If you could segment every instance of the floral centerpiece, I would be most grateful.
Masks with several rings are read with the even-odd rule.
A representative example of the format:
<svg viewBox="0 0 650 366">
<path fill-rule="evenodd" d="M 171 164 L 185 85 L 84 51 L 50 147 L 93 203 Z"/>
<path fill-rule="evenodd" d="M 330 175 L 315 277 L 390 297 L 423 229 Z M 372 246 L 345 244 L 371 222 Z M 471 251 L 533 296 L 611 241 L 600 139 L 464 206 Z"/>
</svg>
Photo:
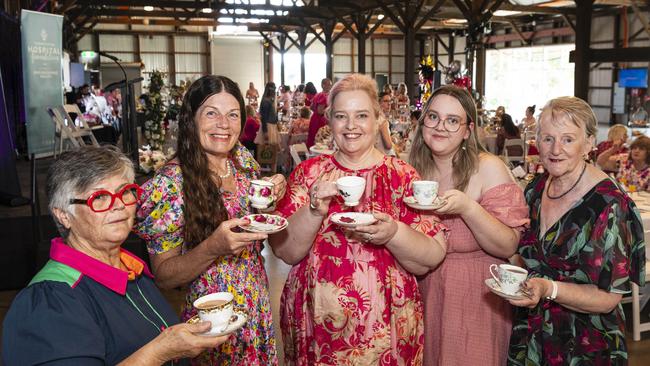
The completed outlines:
<svg viewBox="0 0 650 366">
<path fill-rule="evenodd" d="M 146 145 L 139 149 L 139 164 L 142 171 L 146 173 L 154 172 L 164 165 L 169 157 L 159 150 L 152 150 L 150 145 Z M 169 151 L 170 157 L 175 152 Z"/>
<path fill-rule="evenodd" d="M 161 94 L 164 88 L 163 73 L 155 69 L 150 75 L 150 80 L 148 88 L 149 96 L 145 109 L 144 136 L 152 150 L 157 150 L 162 148 L 165 140 L 165 130 L 163 122 L 166 113 L 166 109 L 164 103 L 163 98 Z"/>
</svg>

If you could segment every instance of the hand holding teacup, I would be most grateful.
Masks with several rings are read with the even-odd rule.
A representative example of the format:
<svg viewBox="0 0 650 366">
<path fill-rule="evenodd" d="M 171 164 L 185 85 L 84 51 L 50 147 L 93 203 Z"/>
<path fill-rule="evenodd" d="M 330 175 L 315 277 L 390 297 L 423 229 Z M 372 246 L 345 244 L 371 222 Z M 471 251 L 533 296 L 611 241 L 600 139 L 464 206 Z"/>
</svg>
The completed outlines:
<svg viewBox="0 0 650 366">
<path fill-rule="evenodd" d="M 216 329 L 218 332 L 222 332 L 227 328 L 231 321 L 234 311 L 233 301 L 234 297 L 230 292 L 218 292 L 203 296 L 194 301 L 193 306 L 197 310 L 199 318 L 203 321 L 209 321 L 212 325 L 212 329 Z"/>
<path fill-rule="evenodd" d="M 358 241 L 378 245 L 385 245 L 395 236 L 398 230 L 398 223 L 388 214 L 381 212 L 377 212 L 372 215 L 378 220 L 371 225 L 363 225 L 347 228 L 345 230 L 348 235 Z"/>
<path fill-rule="evenodd" d="M 324 174 L 319 180 L 311 185 L 308 192 L 309 196 L 308 205 L 312 212 L 320 216 L 324 216 L 328 214 L 330 200 L 339 194 L 338 188 L 334 182 L 341 177 L 342 173 L 338 171 L 334 170 Z"/>
<path fill-rule="evenodd" d="M 513 305 L 521 307 L 533 308 L 537 306 L 539 302 L 543 297 L 548 296 L 551 292 L 552 286 L 551 281 L 543 278 L 530 278 L 521 284 L 521 289 L 527 294 L 525 298 L 518 300 L 509 299 L 509 302 Z"/>
<path fill-rule="evenodd" d="M 489 268 L 490 273 L 494 279 L 499 285 L 502 292 L 510 295 L 514 295 L 519 291 L 521 286 L 526 280 L 529 272 L 526 269 L 516 266 L 508 264 L 492 264 Z"/>
<path fill-rule="evenodd" d="M 251 181 L 251 185 L 249 189 L 249 197 L 251 201 L 251 206 L 260 210 L 266 210 L 272 207 L 278 198 L 282 198 L 286 190 L 286 181 L 283 175 L 277 174 L 273 176 Z"/>
</svg>

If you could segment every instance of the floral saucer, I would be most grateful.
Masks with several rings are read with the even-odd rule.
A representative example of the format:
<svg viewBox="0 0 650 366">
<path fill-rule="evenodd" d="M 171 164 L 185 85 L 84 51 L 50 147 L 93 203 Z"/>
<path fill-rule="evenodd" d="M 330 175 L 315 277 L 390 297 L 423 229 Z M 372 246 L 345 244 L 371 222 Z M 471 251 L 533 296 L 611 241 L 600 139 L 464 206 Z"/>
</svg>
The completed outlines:
<svg viewBox="0 0 650 366">
<path fill-rule="evenodd" d="M 246 225 L 240 225 L 240 228 L 246 231 L 257 233 L 262 233 L 271 234 L 276 233 L 285 229 L 288 225 L 288 221 L 284 218 L 280 216 L 276 215 L 266 214 L 254 214 L 243 217 L 250 221 L 250 224 Z"/>
<path fill-rule="evenodd" d="M 228 324 L 225 328 L 218 329 L 215 327 L 210 330 L 211 331 L 199 334 L 202 336 L 209 336 L 211 337 L 227 335 L 232 333 L 236 331 L 242 327 L 246 323 L 247 319 L 247 315 L 244 311 L 235 310 Z M 192 324 L 202 321 L 197 314 L 185 322 Z"/>
<path fill-rule="evenodd" d="M 439 197 L 438 197 L 429 205 L 423 205 L 418 203 L 416 199 L 412 196 L 408 196 L 403 199 L 404 203 L 406 203 L 409 207 L 420 210 L 436 210 L 442 207 L 447 201 Z"/>
<path fill-rule="evenodd" d="M 502 291 L 500 286 L 497 281 L 493 278 L 485 279 L 485 283 L 493 293 L 503 298 L 510 300 L 520 300 L 528 298 L 520 289 L 514 294 L 509 294 Z"/>
<path fill-rule="evenodd" d="M 354 227 L 362 225 L 370 225 L 376 222 L 377 220 L 371 213 L 349 212 L 345 212 L 333 214 L 329 219 L 336 224 L 343 227 Z"/>
</svg>

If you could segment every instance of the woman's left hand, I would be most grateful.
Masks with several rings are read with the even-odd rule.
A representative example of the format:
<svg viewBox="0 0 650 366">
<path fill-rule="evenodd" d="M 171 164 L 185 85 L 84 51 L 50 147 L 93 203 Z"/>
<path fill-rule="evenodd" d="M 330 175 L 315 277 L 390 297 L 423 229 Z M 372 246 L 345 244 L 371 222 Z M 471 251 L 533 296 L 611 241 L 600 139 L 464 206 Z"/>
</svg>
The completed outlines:
<svg viewBox="0 0 650 366">
<path fill-rule="evenodd" d="M 472 201 L 464 192 L 454 189 L 450 189 L 438 198 L 446 202 L 440 207 L 435 210 L 436 213 L 443 214 L 460 214 L 467 211 L 470 207 Z"/>
<path fill-rule="evenodd" d="M 287 184 L 286 180 L 284 176 L 280 174 L 276 174 L 270 177 L 265 177 L 261 179 L 267 181 L 268 181 L 274 184 L 272 193 L 275 198 L 276 202 L 281 199 L 284 195 L 286 191 Z"/>
<path fill-rule="evenodd" d="M 389 215 L 385 213 L 374 213 L 374 217 L 378 220 L 374 224 L 359 226 L 347 229 L 348 233 L 357 240 L 377 245 L 384 245 L 390 241 L 395 235 L 398 229 L 398 223 Z"/>
<path fill-rule="evenodd" d="M 509 300 L 510 303 L 515 306 L 532 308 L 536 307 L 541 299 L 545 296 L 548 291 L 549 286 L 551 286 L 550 281 L 546 279 L 542 278 L 530 278 L 521 284 L 521 290 L 527 294 L 525 298 L 521 300 Z"/>
</svg>

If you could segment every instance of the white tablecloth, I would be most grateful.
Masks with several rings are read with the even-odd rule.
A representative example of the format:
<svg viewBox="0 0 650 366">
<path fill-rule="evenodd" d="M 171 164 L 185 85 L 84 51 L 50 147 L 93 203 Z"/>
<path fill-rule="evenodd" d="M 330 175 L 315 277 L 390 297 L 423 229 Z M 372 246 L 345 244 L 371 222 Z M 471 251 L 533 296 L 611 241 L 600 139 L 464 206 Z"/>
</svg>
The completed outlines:
<svg viewBox="0 0 650 366">
<path fill-rule="evenodd" d="M 644 229 L 644 236 L 646 244 L 646 257 L 650 260 L 650 195 L 645 193 L 631 193 L 630 196 L 635 202 L 640 211 Z"/>
</svg>

